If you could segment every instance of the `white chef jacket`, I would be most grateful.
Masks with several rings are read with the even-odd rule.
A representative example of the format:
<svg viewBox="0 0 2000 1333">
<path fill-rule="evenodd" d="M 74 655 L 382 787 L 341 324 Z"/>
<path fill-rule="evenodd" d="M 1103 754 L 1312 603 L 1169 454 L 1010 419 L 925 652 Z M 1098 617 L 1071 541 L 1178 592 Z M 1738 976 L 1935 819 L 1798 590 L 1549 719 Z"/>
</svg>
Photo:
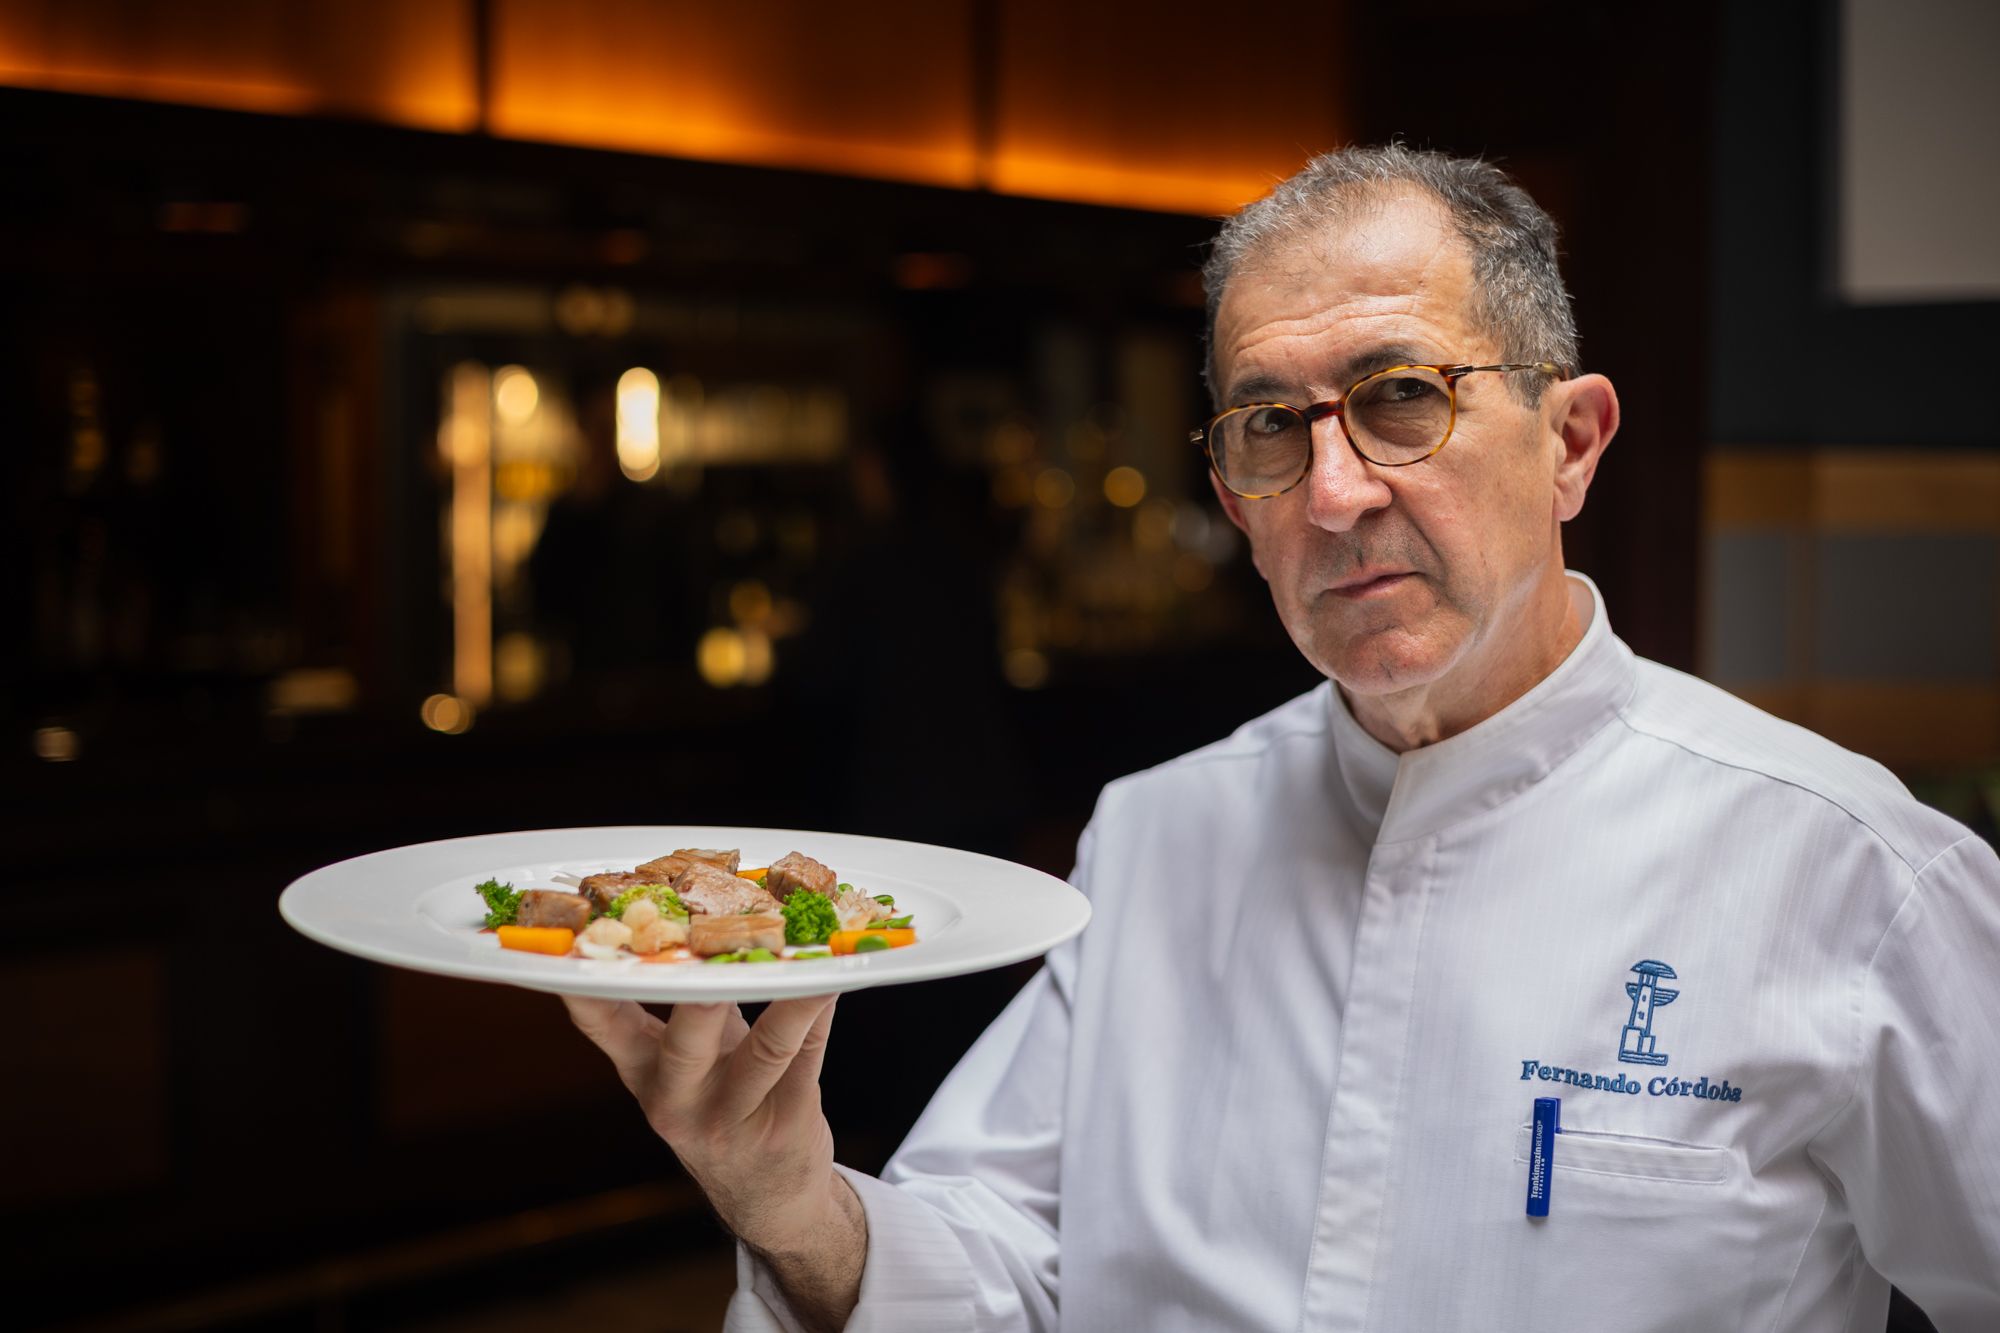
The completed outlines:
<svg viewBox="0 0 2000 1333">
<path fill-rule="evenodd" d="M 952 1073 L 880 1180 L 850 1171 L 870 1228 L 855 1330 L 1599 1330 L 1881 1330 L 1893 1280 L 1947 1332 L 2000 1328 L 2000 865 L 1983 840 L 1914 800 L 1883 768 L 1685 675 L 1637 658 L 1612 634 L 1595 587 L 1573 579 L 1589 629 L 1564 664 L 1515 703 L 1459 736 L 1397 756 L 1364 733 L 1330 685 L 1293 700 L 1221 742 L 1107 786 L 1081 843 L 1074 881 L 1093 901 L 1092 926 L 1056 952 Z M 1525 1216 L 1530 1108 L 1560 1097 L 1548 1218 Z M 795 1327 L 767 1270 L 742 1254 L 731 1329 Z"/>
</svg>

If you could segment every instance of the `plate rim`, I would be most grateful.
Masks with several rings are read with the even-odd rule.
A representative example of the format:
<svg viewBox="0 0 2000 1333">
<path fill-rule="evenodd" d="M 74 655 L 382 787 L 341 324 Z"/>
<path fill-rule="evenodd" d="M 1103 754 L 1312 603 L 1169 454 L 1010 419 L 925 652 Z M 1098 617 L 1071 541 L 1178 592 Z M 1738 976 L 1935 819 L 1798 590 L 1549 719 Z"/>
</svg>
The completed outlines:
<svg viewBox="0 0 2000 1333">
<path fill-rule="evenodd" d="M 618 824 L 507 830 L 453 836 L 368 851 L 320 866 L 293 879 L 278 896 L 278 912 L 287 925 L 315 943 L 377 964 L 459 979 L 510 985 L 548 993 L 660 1003 L 749 1002 L 820 995 L 948 978 L 1006 966 L 1040 956 L 1078 936 L 1093 915 L 1089 898 L 1063 879 L 1039 869 L 967 849 L 868 834 L 724 824 Z M 461 959 L 427 954 L 412 943 L 405 946 L 341 933 L 337 924 L 314 918 L 315 894 L 333 891 L 329 880 L 358 873 L 359 863 L 432 857 L 467 845 L 558 838 L 636 839 L 664 834 L 681 846 L 727 845 L 679 838 L 702 831 L 774 839 L 795 838 L 798 851 L 820 840 L 959 859 L 989 874 L 1023 876 L 1052 895 L 1037 911 L 1067 910 L 1060 924 L 982 952 L 969 964 L 962 956 L 929 960 L 879 954 L 814 962 L 809 976 L 755 969 L 728 968 L 728 978 L 706 973 L 697 987 L 671 984 L 685 963 L 656 978 L 657 967 L 613 965 L 617 971 L 583 971 L 589 960 L 545 959 L 568 966 L 562 971 L 542 971 L 524 957 L 526 967 L 503 976 L 474 952 Z M 408 909 L 413 925 L 422 917 L 418 904 L 439 885 L 426 871 L 422 882 L 383 891 Z M 979 915 L 966 899 L 953 899 L 962 917 Z M 952 889 L 925 882 L 924 889 L 952 898 Z M 505 866 L 503 856 L 487 856 L 489 864 Z M 620 983 L 647 976 L 646 986 Z"/>
</svg>

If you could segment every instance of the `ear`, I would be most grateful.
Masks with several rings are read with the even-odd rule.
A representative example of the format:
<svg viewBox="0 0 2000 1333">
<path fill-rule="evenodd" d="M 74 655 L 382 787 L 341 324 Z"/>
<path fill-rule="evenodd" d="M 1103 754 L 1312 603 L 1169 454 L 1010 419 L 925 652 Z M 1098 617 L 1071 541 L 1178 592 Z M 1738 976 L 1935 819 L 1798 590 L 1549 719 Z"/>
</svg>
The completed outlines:
<svg viewBox="0 0 2000 1333">
<path fill-rule="evenodd" d="M 1222 485 L 1212 468 L 1208 472 L 1208 477 L 1221 508 L 1231 522 L 1249 541 L 1253 564 L 1263 576 L 1255 541 L 1247 523 L 1242 499 Z"/>
<path fill-rule="evenodd" d="M 1556 465 L 1554 517 L 1561 523 L 1575 518 L 1581 511 L 1600 456 L 1616 433 L 1621 415 L 1613 384 L 1604 375 L 1590 374 L 1552 386 L 1551 392 L 1560 396 L 1554 407 L 1550 430 L 1561 451 Z"/>
</svg>

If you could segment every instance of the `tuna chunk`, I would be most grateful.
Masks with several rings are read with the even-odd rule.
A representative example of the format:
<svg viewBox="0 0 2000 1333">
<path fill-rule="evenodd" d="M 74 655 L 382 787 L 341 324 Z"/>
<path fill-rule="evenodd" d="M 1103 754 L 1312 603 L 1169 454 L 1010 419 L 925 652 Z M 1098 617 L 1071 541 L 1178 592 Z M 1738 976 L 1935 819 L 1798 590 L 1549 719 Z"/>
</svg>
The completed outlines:
<svg viewBox="0 0 2000 1333">
<path fill-rule="evenodd" d="M 601 912 L 607 910 L 615 899 L 628 889 L 642 885 L 666 883 L 660 876 L 635 872 L 609 872 L 583 877 L 579 890 Z"/>
<path fill-rule="evenodd" d="M 658 878 L 646 882 L 670 883 L 672 879 L 686 869 L 691 861 L 680 853 L 664 856 L 646 862 L 637 867 L 634 873 Z"/>
<path fill-rule="evenodd" d="M 770 864 L 766 886 L 772 894 L 781 900 L 799 888 L 806 888 L 829 897 L 834 896 L 839 879 L 832 869 L 794 850 Z"/>
<path fill-rule="evenodd" d="M 521 926 L 566 928 L 581 933 L 589 923 L 592 913 L 591 901 L 579 893 L 539 889 L 530 889 L 521 893 L 516 921 Z"/>
<path fill-rule="evenodd" d="M 780 912 L 767 912 L 742 915 L 695 916 L 690 919 L 688 945 L 692 953 L 705 957 L 746 948 L 761 947 L 776 952 L 784 948 L 784 919 Z"/>
<path fill-rule="evenodd" d="M 693 863 L 708 864 L 733 874 L 740 868 L 740 852 L 735 849 L 679 849 L 670 855 L 659 857 L 638 866 L 635 873 L 660 876 L 656 882 L 667 883 Z"/>
<path fill-rule="evenodd" d="M 781 905 L 773 895 L 755 883 L 703 862 L 695 862 L 674 880 L 672 886 L 692 915 L 733 916 L 749 912 L 777 912 Z"/>
<path fill-rule="evenodd" d="M 736 849 L 719 850 L 715 849 L 679 849 L 672 855 L 690 862 L 702 862 L 716 866 L 733 874 L 741 868 L 740 850 Z"/>
</svg>

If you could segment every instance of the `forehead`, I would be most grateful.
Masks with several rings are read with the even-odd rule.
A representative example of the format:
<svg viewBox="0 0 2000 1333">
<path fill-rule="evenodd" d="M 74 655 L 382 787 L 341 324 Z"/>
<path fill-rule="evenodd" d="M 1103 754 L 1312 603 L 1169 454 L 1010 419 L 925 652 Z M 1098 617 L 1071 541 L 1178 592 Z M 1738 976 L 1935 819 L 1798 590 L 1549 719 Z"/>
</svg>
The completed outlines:
<svg viewBox="0 0 2000 1333">
<path fill-rule="evenodd" d="M 1226 396 L 1239 380 L 1280 381 L 1323 394 L 1344 391 L 1346 369 L 1379 347 L 1421 350 L 1426 360 L 1476 359 L 1489 349 L 1472 316 L 1475 289 L 1469 252 L 1438 204 L 1405 196 L 1375 201 L 1330 229 L 1276 242 L 1238 266 L 1216 315 L 1215 348 L 1217 383 Z"/>
</svg>

